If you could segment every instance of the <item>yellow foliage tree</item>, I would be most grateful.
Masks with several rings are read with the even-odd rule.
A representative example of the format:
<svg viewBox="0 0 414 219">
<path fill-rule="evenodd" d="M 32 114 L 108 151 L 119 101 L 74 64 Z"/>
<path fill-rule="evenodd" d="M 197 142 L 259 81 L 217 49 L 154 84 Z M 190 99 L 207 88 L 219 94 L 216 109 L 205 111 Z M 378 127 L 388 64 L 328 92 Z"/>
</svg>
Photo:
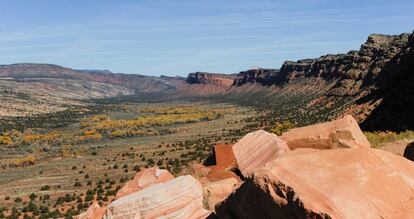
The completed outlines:
<svg viewBox="0 0 414 219">
<path fill-rule="evenodd" d="M 12 139 L 11 138 L 11 137 L 3 135 L 1 135 L 0 138 L 0 145 L 3 145 L 8 146 L 13 144 L 14 143 Z"/>
<path fill-rule="evenodd" d="M 270 132 L 271 132 L 277 135 L 281 135 L 284 132 L 289 131 L 287 130 L 291 129 L 295 127 L 295 125 L 288 121 L 284 121 L 286 122 L 278 123 L 277 123 L 275 127 L 270 130 Z"/>
<path fill-rule="evenodd" d="M 72 145 L 63 145 L 61 149 L 61 155 L 64 157 L 77 157 L 83 155 L 86 151 L 86 149 L 82 147 L 75 147 Z"/>
<path fill-rule="evenodd" d="M 36 157 L 33 155 L 28 155 L 22 158 L 16 159 L 12 161 L 11 165 L 16 166 L 20 166 L 33 165 L 35 162 L 36 161 Z"/>
</svg>

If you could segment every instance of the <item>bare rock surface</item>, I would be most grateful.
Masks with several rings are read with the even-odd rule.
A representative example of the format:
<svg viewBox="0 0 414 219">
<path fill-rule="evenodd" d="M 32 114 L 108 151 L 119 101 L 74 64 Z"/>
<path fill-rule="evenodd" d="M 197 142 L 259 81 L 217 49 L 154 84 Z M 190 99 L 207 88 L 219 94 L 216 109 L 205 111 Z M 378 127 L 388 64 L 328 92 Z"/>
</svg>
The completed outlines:
<svg viewBox="0 0 414 219">
<path fill-rule="evenodd" d="M 196 72 L 194 73 L 190 73 L 187 78 L 187 83 L 192 84 L 204 84 L 220 86 L 229 87 L 233 84 L 234 79 L 237 75 L 229 75 L 216 73 Z"/>
<path fill-rule="evenodd" d="M 224 180 L 231 178 L 239 182 L 241 181 L 240 177 L 236 174 L 230 170 L 227 169 L 221 166 L 213 165 L 215 166 L 203 166 L 205 165 L 194 163 L 196 164 L 191 164 L 189 168 L 189 171 L 184 171 L 181 173 L 185 174 L 189 174 L 194 176 L 201 184 L 204 187 L 209 184 L 213 182 Z"/>
<path fill-rule="evenodd" d="M 190 175 L 181 176 L 163 183 L 156 184 L 142 190 L 123 197 L 111 203 L 107 208 L 105 218 L 158 218 L 206 218 L 211 213 L 203 208 L 203 190 L 200 183 Z"/>
<path fill-rule="evenodd" d="M 291 150 L 299 148 L 331 149 L 336 148 L 358 148 L 363 147 L 367 148 L 371 147 L 366 137 L 362 132 L 356 120 L 352 116 L 348 115 L 333 121 L 292 129 L 282 134 L 281 138 L 285 140 Z"/>
<path fill-rule="evenodd" d="M 254 172 L 254 178 L 248 180 L 234 193 L 215 209 L 217 214 L 220 218 L 350 218 L 411 218 L 414 213 L 414 164 L 402 157 L 381 150 L 365 148 L 318 150 L 305 148 L 293 151 L 280 156 Z"/>
<path fill-rule="evenodd" d="M 234 145 L 230 144 L 216 144 L 214 147 L 214 153 L 217 167 L 218 166 L 220 166 L 226 168 L 236 167 L 236 162 L 233 151 L 232 146 Z"/>
<path fill-rule="evenodd" d="M 229 178 L 222 180 L 208 183 L 204 188 L 204 202 L 208 209 L 213 210 L 218 203 L 220 203 L 231 194 L 236 186 L 240 184 L 238 180 L 234 178 Z"/>
<path fill-rule="evenodd" d="M 263 130 L 257 130 L 259 131 L 252 132 L 246 135 L 242 138 L 232 147 L 233 151 L 238 167 L 242 174 L 246 177 L 250 177 L 255 169 L 263 166 L 267 162 L 274 159 L 280 155 L 291 150 L 289 148 L 284 140 L 280 139 L 277 135 L 267 132 Z"/>
<path fill-rule="evenodd" d="M 223 167 L 217 166 L 209 166 L 210 170 L 206 177 L 209 182 L 219 181 L 224 179 L 233 178 L 237 180 L 237 181 L 241 181 L 240 177 L 233 172 L 229 170 L 224 169 Z"/>
<path fill-rule="evenodd" d="M 380 149 L 388 152 L 396 154 L 402 156 L 404 155 L 405 150 L 410 142 L 414 141 L 414 139 L 410 138 L 412 139 L 407 139 L 399 140 L 391 142 L 386 143 L 382 145 L 380 145 Z"/>
<path fill-rule="evenodd" d="M 167 170 L 160 169 L 157 167 L 153 167 L 151 168 L 145 169 L 138 172 L 131 181 L 128 182 L 117 192 L 116 197 L 119 198 L 141 190 L 155 184 L 160 183 L 166 182 L 174 178 L 174 176 Z"/>
<path fill-rule="evenodd" d="M 99 206 L 99 204 L 97 203 L 93 203 L 85 212 L 77 216 L 75 216 L 75 219 L 102 219 L 104 215 L 106 208 L 104 207 Z"/>
</svg>

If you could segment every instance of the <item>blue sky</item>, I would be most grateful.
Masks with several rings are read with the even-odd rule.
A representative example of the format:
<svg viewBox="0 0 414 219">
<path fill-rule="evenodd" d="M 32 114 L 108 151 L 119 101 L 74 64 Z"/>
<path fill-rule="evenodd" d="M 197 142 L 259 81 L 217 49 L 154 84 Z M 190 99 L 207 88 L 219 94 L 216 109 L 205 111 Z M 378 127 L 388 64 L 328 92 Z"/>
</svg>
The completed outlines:
<svg viewBox="0 0 414 219">
<path fill-rule="evenodd" d="M 393 1 L 373 0 L 364 1 L 310 0 L 249 1 L 239 0 L 187 0 L 124 0 L 2 0 L 0 7 L 0 64 L 7 64 L 24 62 L 37 63 L 51 63 L 79 69 L 108 69 L 114 72 L 147 74 L 148 75 L 185 75 L 190 72 L 199 71 L 234 73 L 255 66 L 274 68 L 279 68 L 283 61 L 317 57 L 324 54 L 346 52 L 353 49 L 358 49 L 370 33 L 397 34 L 414 30 L 414 0 Z"/>
</svg>

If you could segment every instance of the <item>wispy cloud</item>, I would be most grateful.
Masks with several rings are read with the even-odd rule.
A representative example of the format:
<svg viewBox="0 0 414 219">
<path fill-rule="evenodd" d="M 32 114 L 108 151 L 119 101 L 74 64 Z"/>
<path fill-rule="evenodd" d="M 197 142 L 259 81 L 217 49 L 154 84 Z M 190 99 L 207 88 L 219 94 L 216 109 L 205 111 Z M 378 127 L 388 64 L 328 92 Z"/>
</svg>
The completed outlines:
<svg viewBox="0 0 414 219">
<path fill-rule="evenodd" d="M 243 1 L 243 4 L 217 5 L 203 1 L 207 8 L 203 9 L 191 1 L 186 2 L 189 7 L 196 7 L 200 13 L 195 13 L 189 9 L 184 13 L 179 13 L 180 8 L 165 0 L 163 7 L 156 7 L 163 3 L 147 1 L 123 3 L 110 5 L 106 13 L 96 14 L 85 22 L 66 22 L 62 24 L 51 17 L 49 23 L 32 23 L 24 25 L 1 25 L 8 22 L 0 22 L 0 62 L 6 63 L 35 60 L 43 62 L 60 63 L 74 67 L 84 68 L 96 64 L 96 68 L 108 68 L 114 70 L 134 73 L 138 69 L 157 74 L 169 72 L 173 74 L 199 70 L 198 68 L 214 69 L 222 69 L 230 71 L 242 70 L 246 65 L 270 65 L 278 67 L 284 59 L 298 59 L 306 56 L 315 57 L 327 53 L 346 52 L 351 49 L 357 49 L 369 32 L 393 32 L 414 24 L 414 13 L 402 13 L 374 14 L 372 6 L 375 10 L 382 5 L 354 7 L 313 7 L 329 1 L 295 1 L 298 5 L 297 9 L 288 3 L 280 1 L 265 1 L 257 2 Z M 178 12 L 174 16 L 169 9 L 170 4 Z"/>
</svg>

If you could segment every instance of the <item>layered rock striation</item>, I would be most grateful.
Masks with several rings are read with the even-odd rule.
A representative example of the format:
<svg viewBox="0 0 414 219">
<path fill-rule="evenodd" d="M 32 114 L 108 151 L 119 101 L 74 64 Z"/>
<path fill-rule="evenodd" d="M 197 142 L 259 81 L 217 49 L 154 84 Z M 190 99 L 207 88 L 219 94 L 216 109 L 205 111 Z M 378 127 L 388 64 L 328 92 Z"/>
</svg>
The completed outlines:
<svg viewBox="0 0 414 219">
<path fill-rule="evenodd" d="M 373 34 L 369 36 L 367 40 L 358 51 L 351 51 L 345 54 L 330 54 L 314 59 L 304 59 L 296 61 L 285 61 L 279 70 L 275 69 L 264 69 L 258 68 L 240 72 L 234 84 L 238 86 L 250 83 L 258 83 L 264 85 L 279 85 L 291 82 L 295 79 L 313 77 L 322 78 L 326 80 L 330 80 L 339 79 L 341 82 L 337 85 L 345 89 L 344 91 L 353 92 L 350 88 L 354 85 L 361 86 L 363 81 L 365 86 L 374 83 L 385 64 L 401 51 L 406 45 L 410 35 L 405 33 L 400 35 L 391 35 Z"/>
<path fill-rule="evenodd" d="M 187 83 L 190 84 L 199 84 L 214 85 L 219 86 L 230 87 L 233 83 L 234 79 L 234 75 L 229 75 L 213 73 L 197 72 L 195 73 L 190 73 L 187 78 Z"/>
<path fill-rule="evenodd" d="M 356 148 L 360 147 L 371 148 L 370 144 L 366 137 L 362 132 L 356 120 L 352 116 L 348 115 L 333 121 L 292 129 L 282 134 L 281 138 L 286 141 L 290 149 L 293 150 L 299 148 L 331 149 L 336 148 Z"/>
<path fill-rule="evenodd" d="M 108 205 L 104 218 L 109 218 L 113 219 L 120 218 L 187 218 L 205 218 L 211 213 L 203 208 L 203 190 L 201 185 L 194 177 L 187 175 L 185 176 L 181 176 L 163 183 L 159 183 L 142 190 L 120 198 Z"/>
<path fill-rule="evenodd" d="M 246 71 L 243 71 L 238 74 L 233 83 L 234 86 L 240 86 L 248 84 L 259 84 L 263 85 L 268 86 L 275 84 L 276 82 L 279 71 L 278 69 L 271 69 L 257 68 L 253 68 Z"/>
<path fill-rule="evenodd" d="M 168 181 L 175 178 L 174 177 L 169 171 L 162 169 L 157 168 L 159 167 L 150 167 L 152 168 L 145 169 L 138 172 L 131 181 L 129 181 L 117 192 L 116 197 L 116 198 L 120 198 L 127 195 L 137 192 L 143 189 L 158 183 L 163 183 Z"/>
<path fill-rule="evenodd" d="M 251 177 L 255 169 L 264 166 L 267 162 L 276 158 L 282 154 L 290 151 L 289 147 L 284 140 L 280 139 L 277 135 L 267 132 L 263 130 L 258 130 L 258 131 L 250 133 L 246 135 L 235 144 L 232 146 L 233 151 L 237 164 L 238 168 L 241 172 L 244 177 Z"/>
<path fill-rule="evenodd" d="M 255 170 L 253 178 L 246 181 L 240 188 L 215 209 L 220 218 L 335 218 L 339 219 L 346 218 L 410 218 L 414 213 L 414 165 L 404 158 L 381 150 L 364 148 L 318 150 L 312 149 L 300 149 L 283 154 L 263 167 Z"/>
</svg>

